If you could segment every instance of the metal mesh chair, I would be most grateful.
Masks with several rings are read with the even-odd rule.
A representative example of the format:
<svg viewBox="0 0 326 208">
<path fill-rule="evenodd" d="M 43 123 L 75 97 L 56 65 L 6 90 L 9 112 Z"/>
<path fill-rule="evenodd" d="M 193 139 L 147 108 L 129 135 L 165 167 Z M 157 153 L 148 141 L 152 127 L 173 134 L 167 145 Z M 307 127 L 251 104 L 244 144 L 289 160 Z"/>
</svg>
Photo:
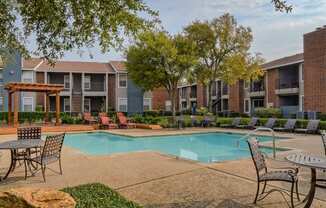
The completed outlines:
<svg viewBox="0 0 326 208">
<path fill-rule="evenodd" d="M 256 195 L 254 201 L 254 205 L 258 201 L 263 200 L 266 196 L 275 191 L 283 193 L 281 189 L 272 189 L 265 193 L 267 182 L 276 181 L 280 181 L 287 182 L 291 184 L 291 195 L 290 193 L 291 201 L 291 206 L 294 207 L 293 196 L 295 187 L 296 191 L 297 198 L 299 201 L 298 184 L 298 178 L 297 176 L 298 172 L 298 168 L 282 168 L 275 170 L 268 170 L 264 154 L 259 150 L 259 146 L 258 141 L 254 138 L 252 138 L 247 141 L 248 143 L 254 165 L 256 170 L 257 178 L 257 188 Z M 263 187 L 260 193 L 260 184 L 263 183 Z"/>
<path fill-rule="evenodd" d="M 21 128 L 17 128 L 17 136 L 18 140 L 21 139 L 41 139 L 41 127 L 19 127 Z"/>
<path fill-rule="evenodd" d="M 326 156 L 326 133 L 323 133 L 321 137 L 322 137 L 323 147 L 324 145 L 324 152 Z"/>
<path fill-rule="evenodd" d="M 41 155 L 33 158 L 30 158 L 30 160 L 37 163 L 41 165 L 42 174 L 44 181 L 45 182 L 46 182 L 45 175 L 45 170 L 48 164 L 50 164 L 58 161 L 59 163 L 60 174 L 62 175 L 61 156 L 61 152 L 64 140 L 65 134 L 63 133 L 64 134 L 60 134 L 52 136 L 47 136 L 45 143 L 42 149 Z"/>
</svg>

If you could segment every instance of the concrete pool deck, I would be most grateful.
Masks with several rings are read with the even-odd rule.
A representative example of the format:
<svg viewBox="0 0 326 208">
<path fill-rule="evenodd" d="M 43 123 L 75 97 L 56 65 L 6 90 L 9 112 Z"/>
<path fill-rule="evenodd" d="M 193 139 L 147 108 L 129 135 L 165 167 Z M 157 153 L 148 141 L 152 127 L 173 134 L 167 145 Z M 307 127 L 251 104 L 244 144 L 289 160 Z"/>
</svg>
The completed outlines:
<svg viewBox="0 0 326 208">
<path fill-rule="evenodd" d="M 28 186 L 60 188 L 94 182 L 99 182 L 107 185 L 116 190 L 129 199 L 148 207 L 248 207 L 252 207 L 252 201 L 256 190 L 255 173 L 251 158 L 239 160 L 207 164 L 177 159 L 157 152 L 141 152 L 118 154 L 103 156 L 90 156 L 68 147 L 64 147 L 62 152 L 63 162 L 63 176 L 47 171 L 47 182 L 43 183 L 41 173 L 37 173 L 34 177 L 29 177 L 25 182 L 22 168 L 18 168 L 6 181 L 0 183 L 0 190 L 16 187 L 24 187 Z M 319 155 L 323 154 L 320 136 L 316 135 L 301 135 L 280 133 L 275 136 L 287 137 L 292 139 L 277 141 L 277 147 L 284 147 L 303 150 Z M 171 135 L 181 134 L 226 131 L 238 133 L 247 133 L 247 131 L 215 128 L 191 128 L 182 130 L 145 130 L 141 129 L 110 130 L 110 133 L 136 136 Z M 263 201 L 258 203 L 258 207 L 288 207 L 279 193 L 275 193 Z M 317 189 L 317 198 L 322 200 L 315 200 L 312 207 L 326 207 L 326 190 Z M 302 193 L 306 193 L 309 177 L 309 171 L 302 168 L 300 188 Z M 9 158 L 8 152 L 2 152 L 0 167 L 5 167 Z M 0 141 L 15 139 L 16 135 L 0 135 Z M 287 188 L 285 184 L 277 183 L 273 185 Z M 50 168 L 57 170 L 57 164 L 52 164 Z M 261 134 L 270 135 L 266 132 Z"/>
</svg>

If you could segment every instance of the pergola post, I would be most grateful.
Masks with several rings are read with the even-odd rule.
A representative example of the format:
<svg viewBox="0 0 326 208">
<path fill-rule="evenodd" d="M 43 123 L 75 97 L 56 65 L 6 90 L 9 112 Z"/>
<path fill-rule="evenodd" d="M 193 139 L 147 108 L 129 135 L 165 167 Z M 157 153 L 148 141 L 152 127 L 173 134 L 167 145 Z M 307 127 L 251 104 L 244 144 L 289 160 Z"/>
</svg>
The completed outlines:
<svg viewBox="0 0 326 208">
<path fill-rule="evenodd" d="M 18 97 L 19 92 L 17 91 L 15 92 L 14 93 L 14 125 L 16 128 L 19 124 L 18 120 L 19 104 L 19 95 Z"/>
<path fill-rule="evenodd" d="M 12 93 L 10 92 L 8 92 L 8 125 L 11 126 L 12 124 Z"/>
<path fill-rule="evenodd" d="M 56 92 L 56 121 L 55 125 L 60 125 L 60 99 L 59 92 Z"/>
<path fill-rule="evenodd" d="M 45 123 L 48 123 L 49 121 L 49 112 L 50 104 L 49 95 L 47 92 L 45 95 Z"/>
</svg>

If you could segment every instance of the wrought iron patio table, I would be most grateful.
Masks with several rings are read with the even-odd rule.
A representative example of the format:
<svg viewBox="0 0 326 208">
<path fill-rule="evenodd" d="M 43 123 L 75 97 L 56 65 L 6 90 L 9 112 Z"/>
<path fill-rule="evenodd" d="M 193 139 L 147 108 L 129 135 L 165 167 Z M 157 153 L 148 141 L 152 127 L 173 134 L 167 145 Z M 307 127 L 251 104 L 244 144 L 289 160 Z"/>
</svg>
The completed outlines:
<svg viewBox="0 0 326 208">
<path fill-rule="evenodd" d="M 317 179 L 316 175 L 316 171 L 317 169 L 322 170 L 326 170 L 326 157 L 323 157 L 313 156 L 307 153 L 297 153 L 295 154 L 287 155 L 286 160 L 289 161 L 289 162 L 298 166 L 309 168 L 311 169 L 311 176 L 310 189 L 306 197 L 303 201 L 304 205 L 304 208 L 308 208 L 312 206 L 311 205 L 314 199 L 316 190 L 317 187 L 322 188 L 326 188 L 326 180 L 322 179 Z"/>
<path fill-rule="evenodd" d="M 11 154 L 11 157 L 9 169 L 3 177 L 0 177 L 0 181 L 2 181 L 6 179 L 11 172 L 13 172 L 16 166 L 16 162 L 19 160 L 24 160 L 24 164 L 26 161 L 30 161 L 28 157 L 24 157 L 22 158 L 17 155 L 18 150 L 25 150 L 27 151 L 32 148 L 39 148 L 43 146 L 44 145 L 44 141 L 40 139 L 25 139 L 23 140 L 16 140 L 8 141 L 1 143 L 0 144 L 0 150 L 10 150 Z M 26 172 L 27 170 L 25 166 L 25 168 L 25 178 L 26 176 Z"/>
</svg>

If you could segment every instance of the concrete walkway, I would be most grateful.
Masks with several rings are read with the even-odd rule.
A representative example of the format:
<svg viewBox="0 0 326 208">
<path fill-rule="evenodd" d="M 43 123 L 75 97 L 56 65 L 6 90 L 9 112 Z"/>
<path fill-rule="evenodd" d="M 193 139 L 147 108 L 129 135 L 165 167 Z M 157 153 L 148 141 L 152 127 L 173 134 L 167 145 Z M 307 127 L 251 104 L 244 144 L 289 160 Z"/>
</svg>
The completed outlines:
<svg viewBox="0 0 326 208">
<path fill-rule="evenodd" d="M 60 188 L 94 182 L 99 182 L 107 185 L 116 190 L 126 197 L 147 207 L 216 207 L 253 207 L 252 202 L 256 189 L 255 174 L 252 162 L 248 159 L 218 163 L 205 164 L 177 159 L 157 152 L 141 152 L 111 155 L 107 156 L 90 156 L 68 147 L 63 148 L 63 168 L 64 172 L 62 176 L 50 171 L 47 172 L 47 182 L 43 183 L 41 173 L 37 173 L 34 177 L 30 177 L 25 181 L 23 177 L 23 169 L 19 168 L 4 182 L 0 182 L 0 190 L 16 187 L 23 187 L 27 186 Z M 276 146 L 293 148 L 321 154 L 320 136 L 307 136 L 288 134 L 281 134 L 278 136 L 293 138 L 288 140 L 280 140 Z M 144 136 L 170 134 L 198 133 L 205 131 L 221 131 L 221 129 L 214 128 L 210 129 L 188 129 L 180 131 L 166 130 L 114 130 L 113 134 L 121 131 L 126 134 Z M 258 207 L 288 207 L 279 193 L 275 193 L 262 202 L 259 202 Z M 320 201 L 326 199 L 326 190 L 318 190 L 317 196 L 320 200 L 315 200 L 313 207 L 326 207 L 326 202 Z M 302 193 L 306 192 L 310 173 L 303 169 L 301 175 L 304 180 L 299 186 Z M 0 163 L 0 167 L 8 167 L 9 154 L 3 151 Z M 1 141 L 16 139 L 12 135 L 0 136 Z M 285 184 L 277 183 L 273 185 L 284 188 L 288 188 Z M 57 171 L 58 166 L 54 164 L 49 167 Z M 245 131 L 235 131 L 245 133 Z"/>
</svg>

